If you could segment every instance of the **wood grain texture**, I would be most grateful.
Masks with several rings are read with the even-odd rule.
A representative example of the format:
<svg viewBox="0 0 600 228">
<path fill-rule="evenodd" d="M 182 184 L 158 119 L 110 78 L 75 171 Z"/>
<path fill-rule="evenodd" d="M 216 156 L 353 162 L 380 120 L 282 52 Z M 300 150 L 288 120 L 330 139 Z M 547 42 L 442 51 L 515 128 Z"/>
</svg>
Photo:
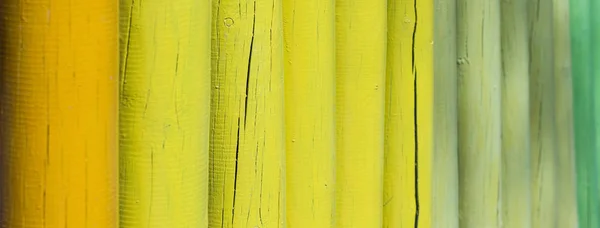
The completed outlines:
<svg viewBox="0 0 600 228">
<path fill-rule="evenodd" d="M 209 227 L 285 227 L 285 169 L 283 73 L 282 6 L 281 0 L 213 0 L 212 47 L 212 97 L 211 109 L 209 223 Z"/>
<path fill-rule="evenodd" d="M 579 227 L 600 227 L 598 202 L 598 183 L 596 174 L 597 172 L 596 138 L 597 130 L 595 126 L 594 93 L 594 81 L 592 67 L 594 65 L 592 61 L 593 56 L 592 52 L 591 17 L 591 5 L 589 0 L 570 0 L 569 5 L 570 15 L 571 52 L 572 60 L 573 94 L 573 108 L 576 162 L 578 214 L 579 222 Z"/>
<path fill-rule="evenodd" d="M 388 17 L 387 66 L 385 112 L 385 159 L 384 182 L 384 208 L 383 227 L 431 227 L 431 202 L 433 131 L 433 13 L 433 0 L 417 1 L 405 1 L 395 0 L 388 2 Z"/>
<path fill-rule="evenodd" d="M 457 138 L 457 70 L 456 59 L 457 55 L 456 26 L 456 0 L 434 0 L 434 102 L 434 139 L 432 185 L 432 204 L 431 227 L 459 228 L 458 199 L 458 169 Z"/>
<path fill-rule="evenodd" d="M 501 36 L 502 70 L 502 186 L 502 227 L 530 227 L 532 223 L 531 217 L 532 213 L 531 200 L 531 168 L 529 98 L 529 69 L 529 25 L 525 23 L 528 19 L 527 2 L 519 0 L 507 0 L 501 2 Z"/>
<path fill-rule="evenodd" d="M 556 146 L 554 74 L 552 66 L 554 62 L 553 41 L 553 22 L 552 17 L 553 13 L 551 0 L 530 0 L 529 4 L 530 50 L 530 98 L 531 154 L 532 188 L 532 227 L 552 227 L 556 224 L 557 210 L 555 189 L 557 184 L 556 179 Z"/>
<path fill-rule="evenodd" d="M 553 32 L 554 60 L 555 112 L 556 144 L 557 151 L 556 174 L 557 172 L 556 204 L 559 209 L 556 220 L 557 220 L 556 227 L 578 227 L 577 216 L 577 210 L 575 170 L 575 157 L 573 127 L 573 91 L 571 73 L 571 61 L 569 27 L 569 0 L 553 0 Z"/>
<path fill-rule="evenodd" d="M 120 4 L 121 21 L 120 122 L 120 188 L 120 228 L 206 227 L 208 223 L 207 213 L 208 199 L 208 142 L 210 103 L 210 0 L 174 0 L 170 1 L 154 0 L 137 1 L 133 0 L 122 0 Z"/>
<path fill-rule="evenodd" d="M 63 227 L 99 227 L 118 228 L 118 156 L 117 138 L 118 84 L 118 14 L 118 1 L 106 0 L 89 1 L 81 0 L 39 0 L 35 1 L 3 0 L 0 5 L 0 65 L 1 69 L 0 96 L 0 227 L 22 228 Z"/>
<path fill-rule="evenodd" d="M 381 227 L 383 215 L 383 196 L 384 125 L 386 38 L 386 0 L 336 0 L 336 72 L 337 76 L 336 113 L 337 162 L 336 171 L 336 227 L 350 228 Z"/>
<path fill-rule="evenodd" d="M 286 152 L 286 209 L 287 227 L 297 227 L 328 228 L 334 226 L 334 202 L 335 180 L 335 43 L 334 30 L 335 16 L 334 12 L 335 0 L 284 0 L 283 3 L 285 78 Z"/>
<path fill-rule="evenodd" d="M 500 178 L 501 168 L 501 74 L 500 31 L 500 1 L 459 0 L 457 5 L 458 31 L 458 114 L 459 162 L 460 188 L 459 192 L 460 202 L 460 226 L 465 228 L 496 227 L 500 225 L 501 202 L 500 195 L 501 182 Z"/>
</svg>

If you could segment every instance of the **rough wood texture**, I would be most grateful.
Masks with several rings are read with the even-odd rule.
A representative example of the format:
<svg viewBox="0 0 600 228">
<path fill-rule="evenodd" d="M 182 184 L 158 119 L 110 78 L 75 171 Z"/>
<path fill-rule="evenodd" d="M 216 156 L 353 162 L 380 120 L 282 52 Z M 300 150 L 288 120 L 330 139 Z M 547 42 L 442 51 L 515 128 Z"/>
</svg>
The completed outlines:
<svg viewBox="0 0 600 228">
<path fill-rule="evenodd" d="M 555 203 L 556 195 L 555 191 L 556 187 L 556 145 L 554 76 L 552 64 L 554 63 L 553 50 L 552 0 L 530 0 L 529 4 L 530 50 L 530 87 L 531 155 L 532 183 L 532 227 L 551 227 L 555 225 L 558 211 Z"/>
<path fill-rule="evenodd" d="M 388 30 L 386 94 L 385 117 L 385 160 L 384 183 L 384 214 L 383 227 L 431 227 L 431 187 L 433 132 L 433 0 L 419 1 L 406 1 L 394 0 L 388 2 Z"/>
<path fill-rule="evenodd" d="M 458 62 L 459 66 L 458 83 L 458 114 L 459 160 L 460 188 L 459 192 L 460 202 L 460 226 L 467 228 L 496 227 L 500 225 L 500 220 L 499 216 L 501 208 L 500 190 L 501 156 L 501 75 L 500 30 L 500 0 L 483 1 L 477 0 L 459 0 L 457 5 L 458 31 Z"/>
<path fill-rule="evenodd" d="M 335 21 L 334 6 L 335 0 L 283 0 L 284 37 L 285 45 L 285 65 L 286 153 L 286 182 L 286 210 L 287 226 L 293 228 L 328 228 L 334 226 L 333 212 L 334 207 L 335 175 L 335 48 L 334 25 Z"/>
<path fill-rule="evenodd" d="M 501 17 L 502 87 L 502 194 L 502 227 L 531 227 L 531 167 L 529 105 L 529 27 L 527 23 L 527 2 L 520 0 L 507 0 L 501 2 Z"/>
<path fill-rule="evenodd" d="M 22 228 L 65 227 L 93 227 L 118 228 L 118 141 L 117 137 L 118 87 L 118 2 L 111 0 L 40 0 L 36 1 L 18 0 L 2 0 L 0 7 L 0 117 L 0 227 Z"/>
<path fill-rule="evenodd" d="M 143 1 L 121 0 L 121 33 L 120 166 L 120 228 L 161 228 L 206 227 L 208 223 L 207 215 L 208 173 L 208 144 L 210 101 L 210 0 L 147 0 Z"/>
<path fill-rule="evenodd" d="M 573 130 L 573 91 L 571 73 L 571 60 L 569 30 L 569 0 L 553 0 L 553 24 L 554 68 L 555 119 L 557 160 L 556 164 L 556 204 L 559 209 L 556 220 L 556 227 L 577 227 L 577 210 L 575 170 L 575 156 Z"/>
<path fill-rule="evenodd" d="M 457 68 L 456 59 L 457 55 L 456 36 L 456 0 L 434 0 L 434 7 L 434 113 L 434 140 L 432 182 L 432 197 L 431 202 L 432 206 L 431 227 L 459 228 L 458 199 L 458 169 L 457 136 Z"/>
<path fill-rule="evenodd" d="M 570 7 L 571 52 L 572 56 L 574 128 L 576 157 L 579 227 L 600 227 L 598 204 L 598 186 L 597 175 L 596 134 L 594 104 L 594 79 L 592 73 L 593 64 L 592 59 L 591 20 L 590 0 L 570 0 Z"/>
<path fill-rule="evenodd" d="M 284 136 L 283 75 L 282 4 L 281 0 L 213 0 L 212 82 L 210 166 L 209 227 L 285 227 L 285 155 Z"/>
<path fill-rule="evenodd" d="M 383 215 L 383 195 L 384 129 L 385 77 L 387 21 L 386 0 L 336 0 L 336 71 L 337 76 L 336 113 L 337 160 L 336 173 L 336 227 L 347 228 L 381 227 Z"/>
</svg>

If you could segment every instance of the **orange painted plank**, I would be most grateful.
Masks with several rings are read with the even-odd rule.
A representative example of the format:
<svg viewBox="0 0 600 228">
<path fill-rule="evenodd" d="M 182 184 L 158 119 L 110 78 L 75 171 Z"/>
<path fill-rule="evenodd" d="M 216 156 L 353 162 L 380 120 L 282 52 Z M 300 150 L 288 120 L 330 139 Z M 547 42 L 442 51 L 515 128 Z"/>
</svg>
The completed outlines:
<svg viewBox="0 0 600 228">
<path fill-rule="evenodd" d="M 118 31 L 117 14 L 118 0 L 39 0 L 35 1 L 15 0 L 4 0 L 0 6 L 1 57 L 0 64 L 2 68 L 0 110 L 0 170 L 2 175 L 0 186 L 1 227 L 96 227 L 109 228 L 118 226 L 117 187 L 117 129 Z"/>
</svg>

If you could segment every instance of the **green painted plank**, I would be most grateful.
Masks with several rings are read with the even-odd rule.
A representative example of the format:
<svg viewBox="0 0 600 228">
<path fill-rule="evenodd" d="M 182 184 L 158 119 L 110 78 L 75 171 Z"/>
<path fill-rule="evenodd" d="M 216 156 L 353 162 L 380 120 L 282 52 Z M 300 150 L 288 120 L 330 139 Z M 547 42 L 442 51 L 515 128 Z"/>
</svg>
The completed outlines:
<svg viewBox="0 0 600 228">
<path fill-rule="evenodd" d="M 457 71 L 456 58 L 457 54 L 456 35 L 456 0 L 434 0 L 434 6 L 435 10 L 434 15 L 435 19 L 434 28 L 434 139 L 434 147 L 432 185 L 432 227 L 458 228 L 458 165 L 457 142 Z"/>
<path fill-rule="evenodd" d="M 530 98 L 531 146 L 532 186 L 532 227 L 552 227 L 556 223 L 557 213 L 555 202 L 556 177 L 556 151 L 555 108 L 554 77 L 552 65 L 554 61 L 553 54 L 553 30 L 552 19 L 553 15 L 552 6 L 552 0 L 529 0 L 529 6 L 528 19 L 530 27 Z"/>
<path fill-rule="evenodd" d="M 570 0 L 570 20 L 571 42 L 572 62 L 573 84 L 574 128 L 576 156 L 577 186 L 579 222 L 580 227 L 590 228 L 600 227 L 598 221 L 598 192 L 596 176 L 596 132 L 594 106 L 594 81 L 592 75 L 592 52 L 590 24 L 591 8 L 590 0 Z"/>
<path fill-rule="evenodd" d="M 503 70 L 502 75 L 502 183 L 502 224 L 506 227 L 527 227 L 531 225 L 531 183 L 529 111 L 529 53 L 528 24 L 522 22 L 527 21 L 527 1 L 517 0 L 506 0 L 501 2 L 501 38 Z"/>
<path fill-rule="evenodd" d="M 556 205 L 558 205 L 560 213 L 557 214 L 556 227 L 577 227 L 577 207 L 575 171 L 575 157 L 573 129 L 573 95 L 571 65 L 571 55 L 569 29 L 569 0 L 553 0 L 553 17 L 554 69 L 555 91 L 555 116 L 557 159 L 556 166 L 556 182 L 558 183 L 556 187 Z"/>
</svg>

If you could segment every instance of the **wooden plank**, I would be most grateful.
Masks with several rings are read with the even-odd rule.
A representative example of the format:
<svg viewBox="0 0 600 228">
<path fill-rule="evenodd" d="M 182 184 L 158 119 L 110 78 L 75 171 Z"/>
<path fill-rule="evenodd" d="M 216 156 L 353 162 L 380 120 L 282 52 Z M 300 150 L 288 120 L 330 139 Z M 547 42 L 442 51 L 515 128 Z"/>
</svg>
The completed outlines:
<svg viewBox="0 0 600 228">
<path fill-rule="evenodd" d="M 334 223 L 333 215 L 334 211 L 335 175 L 335 43 L 334 30 L 335 16 L 334 12 L 335 0 L 284 0 L 283 4 L 285 79 L 286 155 L 286 218 L 288 227 L 324 227 L 332 227 Z"/>
<path fill-rule="evenodd" d="M 283 77 L 282 4 L 281 0 L 213 0 L 212 81 L 210 168 L 209 227 L 285 227 L 285 185 L 285 169 Z"/>
<path fill-rule="evenodd" d="M 432 204 L 431 227 L 440 227 L 459 228 L 458 193 L 459 189 L 458 184 L 457 124 L 457 69 L 456 58 L 457 54 L 456 27 L 456 0 L 434 0 L 434 102 L 434 138 L 432 188 Z"/>
<path fill-rule="evenodd" d="M 0 46 L 2 74 L 0 84 L 0 175 L 1 227 L 99 227 L 118 228 L 118 204 L 117 200 L 118 180 L 117 116 L 118 104 L 118 45 L 117 38 L 118 28 L 117 1 L 103 0 L 92 1 L 78 0 L 44 0 L 32 2 L 21 0 L 5 0 L 0 5 Z"/>
<path fill-rule="evenodd" d="M 121 16 L 120 129 L 120 184 L 120 221 L 121 227 L 205 227 L 208 223 L 207 215 L 208 173 L 208 142 L 210 103 L 210 0 L 176 0 L 169 1 L 155 0 L 148 0 L 141 2 L 130 0 L 120 1 Z"/>
<path fill-rule="evenodd" d="M 575 157 L 573 127 L 573 92 L 571 75 L 571 61 L 569 27 L 569 0 L 553 0 L 553 30 L 554 54 L 555 116 L 557 159 L 556 166 L 557 179 L 556 192 L 556 205 L 559 205 L 560 213 L 557 213 L 557 220 L 556 227 L 577 227 L 577 208 L 576 191 L 575 168 Z"/>
<path fill-rule="evenodd" d="M 554 63 L 552 21 L 553 13 L 551 0 L 540 1 L 536 0 L 529 1 L 530 51 L 530 86 L 531 156 L 532 186 L 532 227 L 550 227 L 556 224 L 557 213 L 556 196 L 555 192 L 556 186 L 556 145 L 554 76 L 552 64 Z"/>
<path fill-rule="evenodd" d="M 502 76 L 502 178 L 502 223 L 504 227 L 531 227 L 531 208 L 531 161 L 530 142 L 529 89 L 530 70 L 529 61 L 529 25 L 523 22 L 528 21 L 527 1 L 515 0 L 501 1 L 501 18 Z"/>
<path fill-rule="evenodd" d="M 336 72 L 337 76 L 336 115 L 337 158 L 336 175 L 336 227 L 381 227 L 383 215 L 383 183 L 384 139 L 384 106 L 386 42 L 387 29 L 386 24 L 386 0 L 336 0 Z"/>
<path fill-rule="evenodd" d="M 384 183 L 384 227 L 431 227 L 431 203 L 433 126 L 433 0 L 417 1 L 394 0 L 388 2 L 388 33 L 385 120 L 385 160 Z"/>
<path fill-rule="evenodd" d="M 500 220 L 498 210 L 501 210 L 500 195 L 501 151 L 501 73 L 500 32 L 500 1 L 459 0 L 457 5 L 458 49 L 458 112 L 459 162 L 460 188 L 459 192 L 461 217 L 460 216 L 460 227 L 498 227 Z"/>
<path fill-rule="evenodd" d="M 600 227 L 598 219 L 598 188 L 596 158 L 596 134 L 594 104 L 593 98 L 594 94 L 594 80 L 592 74 L 592 66 L 591 23 L 590 0 L 570 0 L 570 19 L 571 51 L 572 59 L 574 127 L 576 159 L 578 207 L 579 227 Z"/>
</svg>

